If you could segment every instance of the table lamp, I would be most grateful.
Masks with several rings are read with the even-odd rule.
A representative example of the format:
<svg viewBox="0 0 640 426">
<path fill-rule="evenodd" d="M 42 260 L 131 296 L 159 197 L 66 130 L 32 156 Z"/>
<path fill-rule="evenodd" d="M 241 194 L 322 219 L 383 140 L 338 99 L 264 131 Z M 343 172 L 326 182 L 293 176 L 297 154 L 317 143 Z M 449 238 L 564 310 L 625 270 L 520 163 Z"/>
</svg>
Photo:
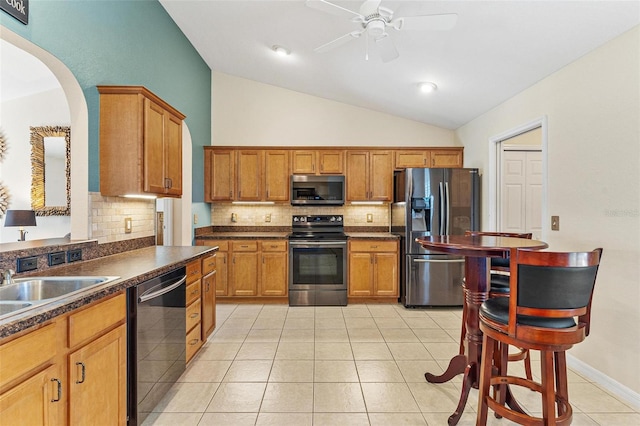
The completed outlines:
<svg viewBox="0 0 640 426">
<path fill-rule="evenodd" d="M 35 211 L 31 210 L 7 210 L 6 213 L 4 225 L 6 227 L 19 227 L 20 237 L 18 241 L 25 241 L 25 234 L 28 232 L 24 230 L 24 226 L 36 226 L 36 222 Z"/>
</svg>

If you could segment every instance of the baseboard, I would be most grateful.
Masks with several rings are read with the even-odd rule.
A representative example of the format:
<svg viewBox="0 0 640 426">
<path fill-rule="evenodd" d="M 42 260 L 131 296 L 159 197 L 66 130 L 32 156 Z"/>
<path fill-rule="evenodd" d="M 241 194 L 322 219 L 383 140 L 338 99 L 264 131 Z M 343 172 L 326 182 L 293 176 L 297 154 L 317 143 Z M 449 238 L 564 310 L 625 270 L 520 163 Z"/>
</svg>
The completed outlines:
<svg viewBox="0 0 640 426">
<path fill-rule="evenodd" d="M 567 365 L 573 370 L 588 379 L 592 381 L 632 406 L 636 410 L 640 410 L 640 394 L 614 380 L 608 376 L 573 356 L 567 353 Z"/>
</svg>

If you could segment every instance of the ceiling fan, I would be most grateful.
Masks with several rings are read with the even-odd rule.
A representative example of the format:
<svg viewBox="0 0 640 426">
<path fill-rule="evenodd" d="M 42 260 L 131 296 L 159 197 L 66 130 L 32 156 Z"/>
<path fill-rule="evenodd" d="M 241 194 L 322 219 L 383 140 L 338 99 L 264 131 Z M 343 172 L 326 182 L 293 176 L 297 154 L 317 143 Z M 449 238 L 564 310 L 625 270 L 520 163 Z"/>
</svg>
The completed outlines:
<svg viewBox="0 0 640 426">
<path fill-rule="evenodd" d="M 368 51 L 369 39 L 373 40 L 378 49 L 383 62 L 388 62 L 397 58 L 399 54 L 387 31 L 389 28 L 397 31 L 410 30 L 449 30 L 454 27 L 457 20 L 457 14 L 424 15 L 393 18 L 393 10 L 380 6 L 381 0 L 368 0 L 364 1 L 357 12 L 343 7 L 325 0 L 306 0 L 306 5 L 311 8 L 332 14 L 349 18 L 361 28 L 346 34 L 314 49 L 314 51 L 322 53 L 365 35 L 367 42 L 367 50 L 364 58 L 368 59 Z"/>
</svg>

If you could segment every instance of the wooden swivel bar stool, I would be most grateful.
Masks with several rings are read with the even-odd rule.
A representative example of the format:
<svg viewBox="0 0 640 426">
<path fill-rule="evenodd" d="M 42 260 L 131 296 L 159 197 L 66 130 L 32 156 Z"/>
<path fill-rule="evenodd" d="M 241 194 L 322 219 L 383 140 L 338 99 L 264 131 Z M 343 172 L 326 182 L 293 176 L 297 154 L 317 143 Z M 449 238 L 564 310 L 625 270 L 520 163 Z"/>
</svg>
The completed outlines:
<svg viewBox="0 0 640 426">
<path fill-rule="evenodd" d="M 509 270 L 510 262 L 509 258 L 492 257 L 490 260 L 491 264 L 490 280 L 489 297 L 507 297 L 510 295 L 509 288 Z M 521 348 L 516 352 L 509 354 L 508 361 L 512 362 L 517 361 L 523 361 L 527 379 L 532 379 L 531 364 L 528 350 Z M 493 236 L 532 239 L 532 233 L 515 233 L 497 232 L 475 231 L 465 231 L 465 236 Z M 464 316 L 466 310 L 463 306 L 463 317 L 460 342 L 460 353 L 464 354 L 464 343 L 466 331 L 465 320 Z M 462 301 L 466 304 L 466 297 Z"/>
<path fill-rule="evenodd" d="M 510 298 L 490 298 L 481 305 L 479 316 L 483 340 L 477 425 L 486 425 L 489 407 L 497 414 L 521 425 L 567 425 L 571 423 L 572 409 L 569 403 L 565 351 L 583 340 L 589 333 L 591 302 L 602 249 L 598 248 L 590 252 L 570 252 L 566 253 L 512 249 L 510 256 Z M 507 362 L 508 344 L 531 350 L 539 350 L 541 354 L 541 383 L 507 374 Z M 505 406 L 505 397 L 508 385 L 520 385 L 542 394 L 542 417 L 534 417 Z M 494 351 L 497 345 L 500 349 L 499 362 L 494 364 Z M 492 397 L 489 393 L 491 385 L 497 389 L 497 397 Z"/>
</svg>

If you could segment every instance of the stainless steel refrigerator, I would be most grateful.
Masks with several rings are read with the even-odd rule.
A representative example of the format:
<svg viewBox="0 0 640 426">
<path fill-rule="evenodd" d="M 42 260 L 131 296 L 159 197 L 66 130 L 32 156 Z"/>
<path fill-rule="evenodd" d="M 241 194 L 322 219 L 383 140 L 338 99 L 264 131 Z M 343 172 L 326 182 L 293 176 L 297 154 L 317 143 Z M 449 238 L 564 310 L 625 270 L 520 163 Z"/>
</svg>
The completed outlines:
<svg viewBox="0 0 640 426">
<path fill-rule="evenodd" d="M 466 230 L 480 230 L 480 177 L 477 169 L 451 168 L 409 168 L 394 174 L 394 202 L 391 207 L 391 231 L 401 237 L 401 301 L 406 307 L 439 306 L 461 306 L 463 301 L 461 285 L 464 274 L 464 258 L 435 252 L 428 251 L 415 241 L 416 237 L 435 235 L 463 235 Z"/>
</svg>

